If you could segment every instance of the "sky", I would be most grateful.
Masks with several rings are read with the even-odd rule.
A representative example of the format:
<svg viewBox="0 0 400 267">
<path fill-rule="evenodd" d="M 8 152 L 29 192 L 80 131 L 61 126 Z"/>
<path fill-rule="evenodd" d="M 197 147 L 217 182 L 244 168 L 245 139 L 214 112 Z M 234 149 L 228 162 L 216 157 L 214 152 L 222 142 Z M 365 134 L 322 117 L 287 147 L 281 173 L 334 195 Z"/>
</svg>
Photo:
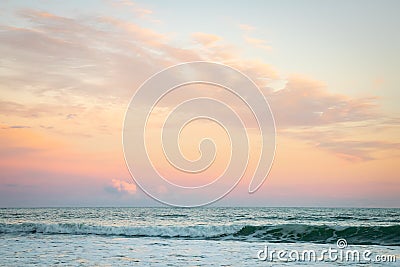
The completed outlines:
<svg viewBox="0 0 400 267">
<path fill-rule="evenodd" d="M 125 113 L 130 100 L 141 84 L 154 74 L 176 64 L 198 60 L 216 62 L 236 68 L 253 80 L 269 103 L 276 125 L 276 155 L 270 174 L 260 189 L 252 195 L 246 191 L 252 174 L 247 172 L 236 188 L 214 206 L 300 206 L 331 207 L 400 207 L 400 110 L 399 101 L 400 36 L 397 32 L 400 27 L 399 1 L 231 1 L 228 6 L 224 1 L 53 1 L 1 1 L 0 9 L 0 207 L 74 206 L 156 206 L 161 205 L 145 194 L 134 182 L 125 163 L 121 138 Z M 182 153 L 190 160 L 198 159 L 197 143 L 206 136 L 211 136 L 222 146 L 213 167 L 206 173 L 189 180 L 171 170 L 160 153 L 158 142 L 150 142 L 158 169 L 177 183 L 202 184 L 224 170 L 229 162 L 225 131 L 209 122 L 196 122 L 181 135 Z M 161 105 L 156 115 L 165 116 L 179 101 L 201 94 L 214 94 L 239 109 L 239 104 L 219 90 L 199 86 L 169 96 Z M 257 155 L 250 150 L 249 168 L 254 167 Z M 249 130 L 253 139 L 252 147 L 257 147 L 257 136 Z"/>
</svg>

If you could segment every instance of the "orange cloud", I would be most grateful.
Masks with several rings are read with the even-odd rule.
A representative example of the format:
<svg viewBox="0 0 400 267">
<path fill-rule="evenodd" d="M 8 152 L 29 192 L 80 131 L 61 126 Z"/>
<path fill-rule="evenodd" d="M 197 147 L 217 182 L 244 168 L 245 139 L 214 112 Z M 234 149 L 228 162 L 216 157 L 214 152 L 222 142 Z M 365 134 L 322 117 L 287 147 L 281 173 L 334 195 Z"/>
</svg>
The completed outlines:
<svg viewBox="0 0 400 267">
<path fill-rule="evenodd" d="M 192 36 L 196 42 L 208 47 L 209 46 L 213 45 L 217 42 L 221 41 L 222 39 L 221 37 L 213 34 L 210 34 L 199 32 L 195 33 L 193 33 Z"/>
<path fill-rule="evenodd" d="M 148 17 L 154 13 L 153 10 L 148 9 L 140 6 L 136 3 L 128 0 L 120 0 L 118 1 L 110 1 L 111 6 L 121 9 L 126 10 L 126 9 L 130 11 L 136 16 L 142 19 L 144 19 L 148 20 L 152 22 L 159 22 L 161 21 Z"/>
<path fill-rule="evenodd" d="M 115 26 L 115 27 L 120 29 L 129 34 L 134 34 L 135 39 L 140 41 L 151 46 L 155 46 L 159 45 L 165 41 L 167 37 L 166 35 L 158 33 L 152 30 L 138 26 L 137 24 L 128 22 L 114 18 L 110 17 L 101 17 L 100 20 L 101 22 L 109 24 Z"/>
</svg>

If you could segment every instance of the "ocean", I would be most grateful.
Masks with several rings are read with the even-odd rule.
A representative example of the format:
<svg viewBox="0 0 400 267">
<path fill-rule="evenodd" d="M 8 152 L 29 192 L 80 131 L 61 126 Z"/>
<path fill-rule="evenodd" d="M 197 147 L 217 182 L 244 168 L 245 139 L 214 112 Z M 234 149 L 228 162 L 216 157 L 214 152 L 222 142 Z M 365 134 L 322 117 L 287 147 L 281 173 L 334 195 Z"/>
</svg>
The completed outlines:
<svg viewBox="0 0 400 267">
<path fill-rule="evenodd" d="M 316 208 L 235 208 L 207 207 L 188 209 L 167 207 L 155 208 L 0 208 L 0 266 L 200 266 L 296 266 L 300 265 L 329 266 L 400 266 L 400 209 Z"/>
</svg>

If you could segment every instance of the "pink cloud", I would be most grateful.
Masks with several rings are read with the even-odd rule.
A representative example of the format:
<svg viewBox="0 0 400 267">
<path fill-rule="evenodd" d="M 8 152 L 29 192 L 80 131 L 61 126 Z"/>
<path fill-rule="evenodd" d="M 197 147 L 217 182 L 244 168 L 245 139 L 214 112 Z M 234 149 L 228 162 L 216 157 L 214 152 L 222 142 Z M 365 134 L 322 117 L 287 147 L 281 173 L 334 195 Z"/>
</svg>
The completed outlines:
<svg viewBox="0 0 400 267">
<path fill-rule="evenodd" d="M 17 88 L 36 97 L 31 101 L 43 104 L 23 103 L 18 99 L 5 99 L 0 106 L 1 113 L 25 119 L 30 116 L 44 118 L 54 116 L 64 118 L 69 114 L 78 114 L 82 121 L 102 122 L 102 125 L 93 124 L 92 132 L 94 128 L 103 133 L 104 125 L 110 128 L 109 134 L 116 134 L 120 129 L 120 122 L 108 114 L 111 109 L 123 110 L 135 89 L 151 75 L 165 67 L 185 61 L 196 60 L 208 60 L 221 62 L 237 68 L 262 86 L 259 78 L 280 79 L 280 74 L 273 66 L 259 60 L 242 58 L 240 47 L 225 42 L 221 36 L 205 33 L 193 33 L 190 37 L 200 45 L 196 49 L 180 47 L 168 43 L 169 36 L 127 21 L 110 17 L 75 19 L 33 10 L 24 10 L 18 13 L 30 23 L 28 28 L 19 28 L 3 26 L 0 35 L 0 50 L 12 73 L 1 73 L 2 86 L 11 92 Z M 288 82 L 283 89 L 274 91 L 267 88 L 262 88 L 272 108 L 280 133 L 289 135 L 287 129 L 299 127 L 315 127 L 324 126 L 334 128 L 336 123 L 357 122 L 379 118 L 384 116 L 379 110 L 378 99 L 371 97 L 353 98 L 345 95 L 331 94 L 323 83 L 297 75 L 289 77 Z M 312 136 L 305 133 L 297 135 L 298 140 L 318 143 L 317 147 L 351 159 L 355 158 L 365 160 L 371 158 L 369 149 L 360 149 L 359 145 L 350 140 L 328 139 L 319 134 Z M 247 42 L 255 47 L 268 45 L 264 40 L 247 37 Z M 87 128 L 77 122 L 70 128 L 77 133 L 88 133 Z M 371 142 L 362 144 L 368 147 L 380 147 L 379 142 Z M 243 30 L 250 31 L 254 27 L 241 25 Z M 123 111 L 115 113 L 122 117 Z M 109 111 L 104 111 L 106 105 Z"/>
<path fill-rule="evenodd" d="M 285 88 L 269 94 L 268 98 L 274 113 L 277 124 L 280 127 L 300 126 L 324 125 L 341 122 L 357 121 L 361 121 L 379 117 L 378 106 L 376 97 L 367 97 L 354 99 L 344 95 L 334 94 L 327 91 L 325 85 L 318 81 L 313 80 L 297 75 L 289 78 Z"/>
<path fill-rule="evenodd" d="M 126 182 L 126 181 L 121 180 L 117 179 L 112 179 L 112 187 L 116 189 L 118 192 L 122 193 L 126 193 L 132 195 L 136 194 L 137 190 L 137 188 L 135 184 Z"/>
</svg>

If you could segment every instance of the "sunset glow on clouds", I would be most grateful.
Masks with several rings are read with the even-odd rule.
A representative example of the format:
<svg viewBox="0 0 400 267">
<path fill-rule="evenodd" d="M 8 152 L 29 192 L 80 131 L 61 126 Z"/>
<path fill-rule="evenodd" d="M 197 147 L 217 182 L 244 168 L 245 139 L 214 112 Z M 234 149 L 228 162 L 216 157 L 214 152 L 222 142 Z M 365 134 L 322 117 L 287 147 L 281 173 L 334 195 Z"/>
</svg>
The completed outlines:
<svg viewBox="0 0 400 267">
<path fill-rule="evenodd" d="M 59 6 L 53 2 L 5 1 L 0 4 L 0 80 L 0 206 L 125 205 L 157 205 L 134 184 L 125 165 L 122 149 L 121 132 L 126 108 L 135 90 L 151 75 L 175 64 L 198 60 L 209 60 L 229 65 L 248 75 L 260 88 L 271 106 L 277 128 L 277 148 L 275 161 L 268 179 L 258 192 L 248 196 L 247 187 L 251 177 L 247 175 L 233 192 L 218 204 L 225 205 L 308 206 L 400 206 L 399 147 L 400 130 L 398 78 L 400 37 L 393 33 L 400 25 L 395 11 L 399 3 L 392 1 L 374 2 L 374 9 L 354 0 L 347 5 L 331 2 L 329 13 L 317 2 L 306 2 L 317 10 L 310 14 L 296 3 L 254 1 L 253 6 L 238 2 L 227 9 L 219 4 L 207 3 L 103 1 L 81 3 L 72 1 Z M 202 134 L 200 124 L 188 130 L 186 138 L 182 140 L 186 147 L 195 148 L 200 135 L 215 135 L 224 148 L 224 133 L 212 127 L 205 127 Z M 172 96 L 160 105 L 161 116 L 182 99 L 207 92 L 228 100 L 223 91 L 197 87 L 179 96 Z M 227 159 L 223 147 L 216 166 L 208 171 L 214 174 L 222 171 Z M 178 181 L 180 176 L 161 165 L 161 171 L 168 172 Z M 207 10 L 208 14 L 193 21 L 188 18 Z M 190 158 L 196 158 L 198 150 L 183 151 Z M 265 18 L 263 11 L 274 10 L 278 15 Z M 372 10 L 379 18 L 371 19 Z M 348 7 L 343 13 L 340 5 Z M 210 177 L 197 177 L 206 181 Z M 239 105 L 232 99 L 232 106 Z"/>
</svg>

